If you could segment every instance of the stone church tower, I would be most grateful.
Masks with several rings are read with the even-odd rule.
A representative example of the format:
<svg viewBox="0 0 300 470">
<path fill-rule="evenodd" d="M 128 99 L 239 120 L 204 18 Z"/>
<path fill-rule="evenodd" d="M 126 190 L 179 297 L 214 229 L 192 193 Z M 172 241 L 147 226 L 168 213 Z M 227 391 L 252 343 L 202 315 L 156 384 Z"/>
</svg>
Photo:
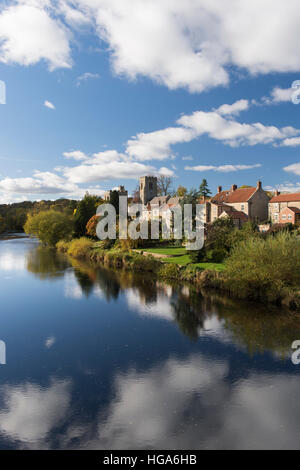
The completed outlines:
<svg viewBox="0 0 300 470">
<path fill-rule="evenodd" d="M 145 205 L 151 200 L 155 197 L 157 196 L 157 177 L 151 176 L 142 176 L 144 177 L 140 177 L 139 191 L 140 197 L 140 201 Z"/>
</svg>

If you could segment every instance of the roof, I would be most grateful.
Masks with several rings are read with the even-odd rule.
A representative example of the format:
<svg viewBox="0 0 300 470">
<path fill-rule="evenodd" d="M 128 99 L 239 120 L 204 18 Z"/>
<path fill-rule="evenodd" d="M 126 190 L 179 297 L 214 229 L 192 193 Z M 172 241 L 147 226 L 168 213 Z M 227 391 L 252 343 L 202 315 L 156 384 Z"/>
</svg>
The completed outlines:
<svg viewBox="0 0 300 470">
<path fill-rule="evenodd" d="M 223 214 L 225 213 L 230 217 L 233 219 L 239 219 L 243 221 L 248 221 L 248 215 L 241 211 L 229 211 L 231 212 L 224 211 Z"/>
<path fill-rule="evenodd" d="M 287 209 L 292 211 L 292 212 L 300 214 L 300 209 L 295 207 L 286 207 L 282 212 L 285 210 L 287 210 Z"/>
<path fill-rule="evenodd" d="M 288 194 L 283 194 L 276 196 L 275 196 L 268 202 L 272 203 L 289 202 L 300 202 L 300 193 L 290 193 Z"/>
<path fill-rule="evenodd" d="M 175 196 L 177 197 L 172 197 L 168 200 L 168 204 L 171 205 L 178 205 L 183 198 L 181 197 Z"/>
<path fill-rule="evenodd" d="M 250 187 L 248 188 L 240 188 L 233 191 L 232 190 L 222 191 L 218 193 L 213 197 L 211 202 L 214 203 L 238 203 L 247 202 L 253 195 L 256 192 L 257 188 L 255 187 Z"/>
<path fill-rule="evenodd" d="M 161 205 L 166 203 L 169 198 L 169 196 L 157 196 L 153 198 L 150 202 L 151 205 Z"/>
</svg>

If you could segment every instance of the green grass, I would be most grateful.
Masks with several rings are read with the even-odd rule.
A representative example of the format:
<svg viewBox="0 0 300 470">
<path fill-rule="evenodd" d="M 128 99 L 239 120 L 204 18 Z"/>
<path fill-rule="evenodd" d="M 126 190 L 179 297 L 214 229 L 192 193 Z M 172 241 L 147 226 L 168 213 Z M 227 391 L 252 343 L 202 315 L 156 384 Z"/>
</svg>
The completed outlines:
<svg viewBox="0 0 300 470">
<path fill-rule="evenodd" d="M 225 265 L 222 263 L 200 263 L 192 264 L 190 258 L 191 257 L 187 254 L 184 255 L 171 258 L 162 259 L 163 262 L 168 263 L 179 264 L 177 265 L 185 266 L 190 264 L 191 266 L 202 269 L 207 270 L 223 271 L 225 269 Z"/>
<path fill-rule="evenodd" d="M 183 255 L 187 252 L 186 251 L 185 247 L 176 247 L 173 246 L 169 247 L 162 247 L 142 249 L 142 251 L 150 253 L 160 254 L 178 256 Z"/>
<path fill-rule="evenodd" d="M 202 269 L 209 270 L 213 270 L 221 272 L 222 271 L 225 269 L 225 265 L 222 263 L 197 263 L 192 266 L 194 266 Z"/>
<path fill-rule="evenodd" d="M 189 264 L 191 263 L 190 256 L 187 254 L 184 255 L 175 257 L 165 258 L 160 260 L 166 263 L 171 263 L 180 265 L 184 266 Z"/>
</svg>

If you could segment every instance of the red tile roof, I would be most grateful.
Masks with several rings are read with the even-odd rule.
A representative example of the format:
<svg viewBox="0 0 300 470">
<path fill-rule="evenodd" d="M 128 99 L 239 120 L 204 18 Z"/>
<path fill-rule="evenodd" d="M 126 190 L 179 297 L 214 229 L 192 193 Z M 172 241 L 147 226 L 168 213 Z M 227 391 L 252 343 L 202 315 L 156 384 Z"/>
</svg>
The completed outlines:
<svg viewBox="0 0 300 470">
<path fill-rule="evenodd" d="M 287 209 L 288 209 L 295 213 L 299 213 L 300 215 L 300 209 L 295 207 L 288 207 L 284 209 L 283 210 L 282 212 Z"/>
<path fill-rule="evenodd" d="M 223 211 L 225 212 L 229 215 L 228 216 L 234 219 L 240 219 L 244 221 L 248 221 L 248 215 L 241 211 L 237 211 L 233 210 L 234 211 Z"/>
<path fill-rule="evenodd" d="M 273 197 L 270 201 L 270 203 L 290 202 L 296 202 L 294 201 L 300 202 L 300 193 L 290 193 L 288 194 L 283 194 L 276 196 Z"/>
<path fill-rule="evenodd" d="M 258 189 L 255 187 L 250 187 L 248 188 L 241 188 L 237 189 L 234 191 L 230 190 L 226 191 L 222 191 L 218 193 L 212 198 L 212 202 L 215 203 L 238 203 L 247 202 L 252 196 L 256 191 Z"/>
</svg>

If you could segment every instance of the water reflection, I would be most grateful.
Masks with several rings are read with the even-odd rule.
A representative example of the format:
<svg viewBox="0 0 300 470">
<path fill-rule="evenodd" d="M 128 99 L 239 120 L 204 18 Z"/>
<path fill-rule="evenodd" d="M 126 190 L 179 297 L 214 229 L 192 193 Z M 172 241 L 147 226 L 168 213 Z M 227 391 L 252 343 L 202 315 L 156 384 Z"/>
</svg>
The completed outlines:
<svg viewBox="0 0 300 470">
<path fill-rule="evenodd" d="M 171 449 L 274 448 L 299 448 L 300 414 L 298 399 L 300 388 L 299 369 L 290 363 L 291 343 L 300 336 L 300 318 L 286 311 L 255 304 L 241 303 L 215 293 L 199 291 L 190 286 L 161 283 L 149 276 L 103 269 L 58 255 L 53 251 L 22 240 L 23 245 L 0 244 L 0 260 L 18 257 L 28 277 L 6 282 L 7 288 L 0 292 L 2 323 L 1 335 L 6 335 L 9 354 L 6 368 L 0 368 L 0 448 L 42 448 L 125 449 L 144 448 Z M 9 263 L 0 272 L 0 278 L 6 274 Z"/>
</svg>

